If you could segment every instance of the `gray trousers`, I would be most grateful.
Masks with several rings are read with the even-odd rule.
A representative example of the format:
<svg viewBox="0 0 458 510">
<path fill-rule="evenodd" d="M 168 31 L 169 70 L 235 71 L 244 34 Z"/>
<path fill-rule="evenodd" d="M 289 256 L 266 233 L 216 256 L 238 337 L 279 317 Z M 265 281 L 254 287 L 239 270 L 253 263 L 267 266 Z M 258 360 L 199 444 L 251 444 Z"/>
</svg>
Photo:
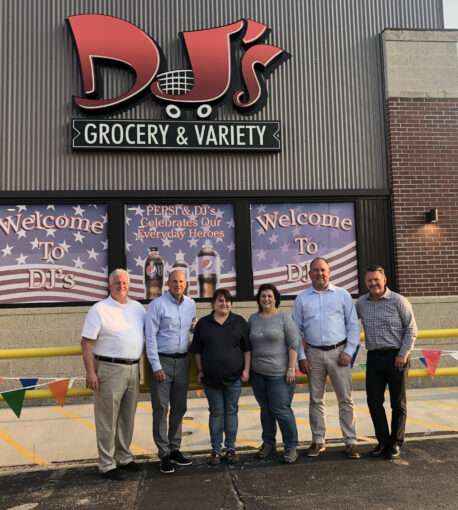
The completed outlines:
<svg viewBox="0 0 458 510">
<path fill-rule="evenodd" d="M 189 356 L 176 359 L 160 356 L 160 361 L 163 369 L 166 375 L 166 380 L 161 383 L 156 382 L 152 376 L 151 385 L 151 398 L 153 418 L 153 438 L 158 450 L 159 457 L 162 458 L 168 455 L 173 451 L 179 449 L 181 445 L 182 431 L 182 421 L 187 409 L 188 372 L 189 368 Z"/>
<path fill-rule="evenodd" d="M 124 465 L 132 461 L 133 457 L 129 449 L 132 439 L 134 428 L 134 422 L 137 403 L 139 380 L 139 364 L 125 365 L 100 361 L 95 361 L 99 387 L 94 395 L 94 409 L 97 443 L 99 458 L 99 471 L 106 472 L 115 468 L 117 464 Z"/>
<path fill-rule="evenodd" d="M 309 375 L 310 404 L 309 411 L 313 443 L 324 443 L 326 432 L 325 405 L 325 397 L 326 377 L 329 376 L 338 401 L 340 427 L 346 445 L 357 443 L 355 423 L 354 406 L 351 394 L 352 387 L 351 376 L 351 367 L 339 366 L 337 361 L 340 353 L 344 350 L 345 346 L 328 351 L 324 351 L 309 346 L 307 352 L 307 357 L 312 365 Z"/>
</svg>

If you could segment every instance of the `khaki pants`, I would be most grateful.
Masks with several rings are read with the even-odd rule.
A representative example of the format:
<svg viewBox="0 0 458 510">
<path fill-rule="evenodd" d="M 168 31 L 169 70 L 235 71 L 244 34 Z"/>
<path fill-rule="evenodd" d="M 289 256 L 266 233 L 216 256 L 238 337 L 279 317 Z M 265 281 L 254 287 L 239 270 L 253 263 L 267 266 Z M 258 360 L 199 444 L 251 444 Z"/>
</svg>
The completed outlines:
<svg viewBox="0 0 458 510">
<path fill-rule="evenodd" d="M 307 351 L 307 357 L 311 364 L 311 370 L 309 376 L 310 406 L 309 411 L 313 443 L 324 443 L 326 434 L 325 403 L 325 397 L 326 377 L 329 376 L 338 401 L 340 426 L 344 440 L 346 445 L 357 443 L 356 433 L 354 409 L 353 401 L 351 397 L 351 366 L 344 367 L 337 364 L 338 358 L 340 353 L 344 350 L 345 345 L 332 350 L 324 351 L 310 346 Z"/>
<path fill-rule="evenodd" d="M 95 393 L 94 404 L 97 443 L 99 458 L 99 471 L 106 472 L 115 468 L 117 464 L 124 465 L 132 461 L 133 457 L 129 449 L 133 434 L 135 414 L 137 403 L 139 380 L 139 364 L 127 365 L 99 361 L 95 361 L 99 386 Z"/>
</svg>

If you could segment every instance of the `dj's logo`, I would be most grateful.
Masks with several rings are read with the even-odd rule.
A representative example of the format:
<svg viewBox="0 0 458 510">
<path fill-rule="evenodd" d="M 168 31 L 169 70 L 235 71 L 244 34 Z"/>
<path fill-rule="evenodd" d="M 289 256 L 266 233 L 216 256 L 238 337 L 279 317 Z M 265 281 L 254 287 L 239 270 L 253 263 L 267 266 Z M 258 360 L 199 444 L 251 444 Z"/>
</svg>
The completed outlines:
<svg viewBox="0 0 458 510">
<path fill-rule="evenodd" d="M 155 41 L 137 26 L 116 17 L 96 14 L 70 16 L 68 20 L 74 39 L 78 55 L 82 77 L 84 96 L 74 96 L 74 102 L 81 110 L 98 113 L 122 106 L 148 92 L 166 105 L 166 113 L 170 118 L 179 119 L 183 107 L 192 107 L 202 119 L 212 116 L 214 104 L 229 100 L 242 113 L 252 113 L 259 110 L 265 103 L 267 96 L 265 81 L 274 68 L 289 56 L 284 49 L 264 42 L 269 30 L 265 24 L 249 19 L 218 27 L 180 33 L 189 65 L 185 70 L 167 70 L 161 49 Z M 103 60 L 113 61 L 127 66 L 134 72 L 135 80 L 131 88 L 117 97 L 103 98 L 96 75 L 96 68 Z"/>
</svg>

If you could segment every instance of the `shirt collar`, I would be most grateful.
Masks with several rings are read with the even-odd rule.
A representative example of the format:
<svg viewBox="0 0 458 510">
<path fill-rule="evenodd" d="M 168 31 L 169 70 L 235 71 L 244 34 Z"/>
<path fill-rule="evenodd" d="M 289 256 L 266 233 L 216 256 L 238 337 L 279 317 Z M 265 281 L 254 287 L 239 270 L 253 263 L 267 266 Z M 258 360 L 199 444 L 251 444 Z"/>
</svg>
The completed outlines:
<svg viewBox="0 0 458 510">
<path fill-rule="evenodd" d="M 110 293 L 108 298 L 112 304 L 114 304 L 121 307 L 125 306 L 129 303 L 130 299 L 128 297 L 126 303 L 121 303 L 113 298 Z"/>
<path fill-rule="evenodd" d="M 392 292 L 387 286 L 384 293 L 379 299 L 375 300 L 371 298 L 370 292 L 367 293 L 367 300 L 372 301 L 378 301 L 382 299 L 388 300 L 392 298 Z"/>
<path fill-rule="evenodd" d="M 316 294 L 324 293 L 329 291 L 331 292 L 335 292 L 336 288 L 332 283 L 330 283 L 327 288 L 322 290 L 318 290 L 313 287 L 313 284 L 309 289 L 309 291 L 312 293 L 318 293 Z"/>
<path fill-rule="evenodd" d="M 164 295 L 169 301 L 175 304 L 180 305 L 184 302 L 185 298 L 185 296 L 182 297 L 184 298 L 180 301 L 179 301 L 172 295 L 170 291 L 166 291 L 166 292 Z"/>
</svg>

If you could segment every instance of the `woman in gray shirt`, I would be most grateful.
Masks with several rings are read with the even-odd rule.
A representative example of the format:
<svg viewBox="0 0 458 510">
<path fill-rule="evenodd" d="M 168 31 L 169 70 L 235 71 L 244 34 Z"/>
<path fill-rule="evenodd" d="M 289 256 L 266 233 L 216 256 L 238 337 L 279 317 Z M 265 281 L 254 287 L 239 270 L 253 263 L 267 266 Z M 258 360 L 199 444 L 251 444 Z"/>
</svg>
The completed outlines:
<svg viewBox="0 0 458 510">
<path fill-rule="evenodd" d="M 258 458 L 265 458 L 275 451 L 277 422 L 282 434 L 284 446 L 283 462 L 292 463 L 298 459 L 296 450 L 298 438 L 296 423 L 294 413 L 291 407 L 295 386 L 295 373 L 297 358 L 300 342 L 300 333 L 290 316 L 279 312 L 280 294 L 274 285 L 268 284 L 262 284 L 259 288 L 256 298 L 258 304 L 259 312 L 249 318 L 250 341 L 252 345 L 252 370 L 251 377 L 253 392 L 260 407 L 263 443 L 257 454 Z"/>
</svg>

